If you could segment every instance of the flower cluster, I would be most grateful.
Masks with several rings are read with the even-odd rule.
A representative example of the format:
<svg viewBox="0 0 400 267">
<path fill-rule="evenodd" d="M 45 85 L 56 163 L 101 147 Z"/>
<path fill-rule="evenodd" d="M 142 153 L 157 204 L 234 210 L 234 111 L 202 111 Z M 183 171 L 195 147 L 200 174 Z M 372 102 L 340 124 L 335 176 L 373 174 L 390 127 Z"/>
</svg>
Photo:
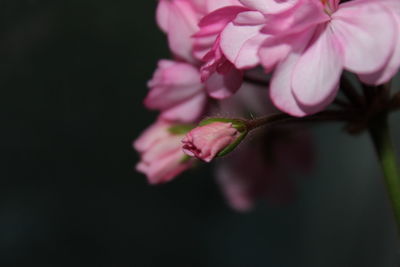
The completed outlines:
<svg viewBox="0 0 400 267">
<path fill-rule="evenodd" d="M 159 26 L 167 37 L 173 59 L 160 61 L 152 79 L 147 83 L 150 90 L 144 102 L 146 107 L 161 112 L 157 121 L 134 143 L 142 158 L 136 169 L 146 174 L 152 184 L 166 182 L 193 165 L 195 160 L 188 155 L 208 162 L 233 150 L 252 129 L 270 120 L 264 120 L 255 124 L 245 118 L 251 115 L 265 116 L 277 110 L 294 118 L 308 117 L 323 111 L 333 102 L 342 86 L 340 82 L 344 71 L 354 73 L 365 86 L 376 86 L 388 83 L 400 68 L 400 0 L 354 0 L 350 1 L 328 0 L 159 0 L 156 17 Z M 238 197 L 253 195 L 246 188 L 260 179 L 252 174 L 243 174 L 243 169 L 236 171 L 228 162 L 223 164 L 224 171 L 218 171 L 222 183 L 232 204 L 240 209 L 250 206 L 250 197 Z M 235 158 L 250 158 L 255 162 L 262 162 L 255 152 L 253 157 L 245 156 L 247 152 L 238 150 Z M 288 152 L 286 157 L 291 158 L 291 149 L 285 148 Z M 275 151 L 273 156 L 281 157 L 279 151 Z M 261 171 L 265 176 L 272 171 Z M 199 122 L 204 117 L 212 118 Z M 234 117 L 243 119 L 226 119 Z M 199 127 L 193 127 L 200 122 Z"/>
</svg>

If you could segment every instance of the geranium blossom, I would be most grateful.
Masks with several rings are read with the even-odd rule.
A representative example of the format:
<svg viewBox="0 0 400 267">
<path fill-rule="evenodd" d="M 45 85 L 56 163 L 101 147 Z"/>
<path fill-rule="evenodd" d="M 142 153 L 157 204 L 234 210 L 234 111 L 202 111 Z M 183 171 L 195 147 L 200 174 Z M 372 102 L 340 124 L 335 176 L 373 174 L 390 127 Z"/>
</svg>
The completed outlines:
<svg viewBox="0 0 400 267">
<path fill-rule="evenodd" d="M 264 27 L 263 32 L 275 32 L 274 27 L 284 24 L 288 24 L 287 29 L 283 32 L 270 37 L 263 45 L 260 51 L 260 57 L 263 65 L 268 69 L 275 68 L 270 88 L 271 97 L 276 105 L 283 111 L 296 116 L 302 116 L 320 111 L 326 107 L 334 98 L 338 89 L 340 76 L 344 68 L 358 74 L 366 81 L 374 84 L 388 81 L 380 79 L 376 80 L 370 79 L 387 66 L 388 61 L 393 55 L 400 44 L 398 43 L 399 25 L 392 11 L 378 1 L 357 0 L 340 4 L 338 0 L 324 3 L 311 1 L 309 8 L 313 10 L 314 15 L 307 20 L 298 21 L 283 15 L 277 15 L 277 18 L 271 18 L 272 23 Z M 393 62 L 394 68 L 398 68 L 399 62 Z"/>
</svg>

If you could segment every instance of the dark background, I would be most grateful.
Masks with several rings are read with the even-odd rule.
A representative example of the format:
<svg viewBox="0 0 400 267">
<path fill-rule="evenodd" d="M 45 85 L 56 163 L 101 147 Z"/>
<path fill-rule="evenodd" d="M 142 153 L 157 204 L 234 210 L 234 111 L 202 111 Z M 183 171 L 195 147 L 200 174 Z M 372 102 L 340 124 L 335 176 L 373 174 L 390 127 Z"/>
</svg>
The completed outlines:
<svg viewBox="0 0 400 267">
<path fill-rule="evenodd" d="M 151 76 L 158 59 L 168 57 L 167 45 L 154 20 L 156 1 L 100 0 L 0 0 L 0 114 L 1 118 L 0 147 L 0 266 L 23 265 L 74 266 L 78 265 L 115 266 L 235 267 L 282 266 L 297 267 L 396 266 L 398 246 L 395 240 L 395 231 L 378 166 L 368 136 L 350 137 L 341 131 L 341 125 L 328 125 L 312 128 L 318 154 L 315 171 L 308 176 L 295 178 L 298 187 L 297 200 L 285 206 L 261 202 L 253 212 L 239 214 L 226 206 L 212 175 L 212 168 L 207 166 L 187 173 L 169 184 L 157 187 L 149 186 L 144 176 L 135 172 L 134 166 L 138 159 L 130 144 L 156 116 L 142 108 L 142 100 L 146 93 L 146 82 Z M 399 116 L 392 118 L 393 133 L 397 142 L 400 131 Z"/>
</svg>

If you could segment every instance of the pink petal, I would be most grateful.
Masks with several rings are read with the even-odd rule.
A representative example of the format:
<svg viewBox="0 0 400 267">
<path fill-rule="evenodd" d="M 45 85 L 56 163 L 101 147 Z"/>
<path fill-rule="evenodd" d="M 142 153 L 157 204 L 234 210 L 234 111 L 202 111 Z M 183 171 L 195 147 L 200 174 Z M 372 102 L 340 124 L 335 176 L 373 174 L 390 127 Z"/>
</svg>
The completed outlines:
<svg viewBox="0 0 400 267">
<path fill-rule="evenodd" d="M 391 13 L 386 7 L 377 3 L 370 1 L 364 1 L 360 0 L 345 3 L 340 5 L 338 10 L 333 14 L 331 24 L 337 39 L 341 41 L 345 50 L 345 56 L 344 65 L 346 69 L 359 74 L 366 74 L 378 71 L 384 66 L 393 52 L 395 42 L 398 33 L 398 29 Z"/>
<path fill-rule="evenodd" d="M 298 101 L 303 105 L 309 107 L 314 112 L 319 111 L 328 104 L 328 102 L 332 99 L 332 95 L 335 94 L 338 87 L 338 83 L 342 72 L 343 60 L 344 57 L 342 48 L 339 42 L 335 40 L 334 33 L 330 27 L 323 26 L 324 28 L 321 33 L 317 35 L 316 39 L 301 56 L 294 70 L 292 78 L 292 90 Z"/>
<path fill-rule="evenodd" d="M 299 32 L 303 31 L 308 28 L 330 20 L 330 18 L 325 12 L 321 3 L 322 2 L 311 0 L 303 0 L 302 3 L 284 13 L 270 16 L 267 16 L 266 24 L 262 32 L 269 34 L 290 34 Z"/>
<path fill-rule="evenodd" d="M 156 162 L 160 159 L 166 157 L 178 148 L 179 148 L 179 143 L 182 137 L 178 135 L 176 136 L 171 136 L 173 135 L 162 138 L 161 138 L 152 144 L 152 146 L 142 153 L 142 158 L 141 156 L 142 161 L 147 162 Z M 168 132 L 167 128 L 163 130 L 167 132 L 168 134 Z"/>
<path fill-rule="evenodd" d="M 211 12 L 220 8 L 227 6 L 241 6 L 241 3 L 237 0 L 206 0 L 208 12 Z M 201 0 L 203 1 L 205 0 Z"/>
<path fill-rule="evenodd" d="M 363 74 L 359 75 L 360 80 L 361 80 L 365 83 L 373 85 L 378 85 L 383 84 L 387 82 L 399 71 L 400 63 L 400 34 L 397 34 L 397 39 L 395 47 L 393 53 L 384 67 L 377 72 L 370 74 Z M 400 17 L 395 16 L 396 21 L 400 28 Z M 399 2 L 398 1 L 400 7 L 400 0 Z"/>
<path fill-rule="evenodd" d="M 169 11 L 171 7 L 171 3 L 167 0 L 160 0 L 158 6 L 157 5 L 156 16 L 156 20 L 159 27 L 165 32 L 169 31 L 168 30 L 168 19 L 170 15 L 170 13 Z"/>
<path fill-rule="evenodd" d="M 238 13 L 248 10 L 242 7 L 236 6 L 228 6 L 230 7 L 225 7 L 217 10 L 209 14 L 202 19 L 199 23 L 200 30 L 195 34 L 195 37 L 206 36 L 213 34 L 218 34 L 225 26 L 228 23 L 234 19 Z"/>
<path fill-rule="evenodd" d="M 168 21 L 168 39 L 170 48 L 177 57 L 184 59 L 189 62 L 194 62 L 192 54 L 192 49 L 193 43 L 192 36 L 198 29 L 197 25 L 198 21 L 198 14 L 194 11 L 192 6 L 186 1 L 174 1 L 175 5 L 171 5 Z"/>
<path fill-rule="evenodd" d="M 223 99 L 232 96 L 240 87 L 242 83 L 242 79 L 243 75 L 242 72 L 233 67 L 228 73 L 224 74 L 219 74 L 218 72 L 214 72 L 208 79 L 205 83 L 206 83 L 206 88 L 209 95 L 214 98 L 219 99 Z"/>
<path fill-rule="evenodd" d="M 241 3 L 247 7 L 260 11 L 267 14 L 279 13 L 289 9 L 296 5 L 299 0 L 239 0 Z"/>
<path fill-rule="evenodd" d="M 144 152 L 144 151 L 149 149 L 157 140 L 162 139 L 169 136 L 168 132 L 164 129 L 169 126 L 168 125 L 167 123 L 161 120 L 159 120 L 148 128 L 134 141 L 133 145 L 136 150 L 140 152 Z"/>
<path fill-rule="evenodd" d="M 303 36 L 298 34 L 299 35 L 275 36 L 269 36 L 262 45 L 258 52 L 260 59 L 262 65 L 267 73 L 273 70 L 277 64 L 285 59 L 292 50 L 294 44 L 292 43 L 303 42 L 301 38 Z"/>
<path fill-rule="evenodd" d="M 184 171 L 189 168 L 192 163 L 190 162 L 185 164 L 179 163 L 184 156 L 180 148 L 177 148 L 168 155 L 156 161 L 158 162 L 140 162 L 136 167 L 137 170 L 146 174 L 148 178 L 149 184 L 158 184 L 167 182 L 171 180 L 178 175 Z"/>
<path fill-rule="evenodd" d="M 310 39 L 315 34 L 315 29 L 309 30 L 300 34 L 294 35 L 291 38 L 292 43 L 290 47 L 290 52 L 285 58 L 281 58 L 278 65 L 276 67 L 272 76 L 270 86 L 270 98 L 276 107 L 285 112 L 294 116 L 299 116 L 299 117 L 307 115 L 307 111 L 298 102 L 295 98 L 292 91 L 292 74 L 299 59 Z M 267 53 L 264 60 L 267 61 L 268 55 Z"/>
<path fill-rule="evenodd" d="M 146 107 L 153 109 L 166 109 L 181 103 L 182 102 L 203 91 L 203 86 L 201 83 L 199 70 L 190 64 L 175 62 L 173 61 L 161 60 L 157 69 L 152 79 L 148 83 L 148 85 L 151 89 L 146 97 L 145 102 Z"/>
<path fill-rule="evenodd" d="M 250 19 L 250 25 L 238 25 L 233 22 L 229 23 L 222 32 L 220 46 L 222 51 L 228 60 L 232 62 L 235 66 L 237 68 L 241 69 L 255 67 L 259 62 L 258 51 L 260 46 L 267 37 L 268 36 L 259 32 L 263 26 L 263 25 L 252 24 Z M 243 16 L 249 17 L 254 16 L 257 21 L 261 15 L 263 19 L 263 15 L 258 12 L 252 11 L 244 12 L 238 15 L 238 17 Z"/>
<path fill-rule="evenodd" d="M 292 92 L 291 81 L 292 74 L 300 55 L 295 53 L 291 53 L 288 57 L 279 64 L 274 71 L 273 75 L 271 79 L 270 88 L 270 97 L 274 105 L 281 110 L 293 116 L 297 116 L 299 117 L 307 115 L 307 114 L 301 107 L 297 102 Z"/>
<path fill-rule="evenodd" d="M 202 92 L 197 94 L 191 98 L 186 100 L 180 104 L 173 107 L 162 112 L 161 117 L 167 120 L 177 121 L 184 122 L 192 122 L 197 120 L 202 114 L 207 101 L 207 97 L 205 93 Z"/>
</svg>

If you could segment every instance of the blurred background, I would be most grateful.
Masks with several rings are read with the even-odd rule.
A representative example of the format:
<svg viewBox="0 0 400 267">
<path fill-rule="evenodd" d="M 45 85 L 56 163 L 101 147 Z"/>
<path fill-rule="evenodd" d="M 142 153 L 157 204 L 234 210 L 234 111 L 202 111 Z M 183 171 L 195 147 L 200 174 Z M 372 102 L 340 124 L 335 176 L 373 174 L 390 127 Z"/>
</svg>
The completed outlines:
<svg viewBox="0 0 400 267">
<path fill-rule="evenodd" d="M 395 229 L 376 158 L 368 136 L 351 137 L 342 132 L 341 125 L 331 124 L 311 128 L 317 149 L 317 162 L 311 175 L 292 177 L 298 188 L 295 201 L 281 206 L 261 201 L 252 212 L 242 214 L 234 211 L 226 204 L 215 182 L 211 165 L 190 171 L 168 184 L 156 187 L 148 185 L 144 176 L 133 170 L 138 157 L 131 147 L 132 142 L 154 119 L 157 114 L 145 111 L 142 101 L 147 92 L 146 81 L 151 77 L 158 59 L 169 57 L 166 41 L 154 21 L 155 0 L 138 1 L 118 0 L 2 0 L 0 4 L 0 112 L 1 119 L 0 202 L 0 266 L 21 265 L 79 266 L 92 264 L 98 266 L 252 267 L 265 266 L 277 267 L 396 266 L 398 249 Z M 392 116 L 393 135 L 398 143 L 400 116 Z"/>
</svg>

